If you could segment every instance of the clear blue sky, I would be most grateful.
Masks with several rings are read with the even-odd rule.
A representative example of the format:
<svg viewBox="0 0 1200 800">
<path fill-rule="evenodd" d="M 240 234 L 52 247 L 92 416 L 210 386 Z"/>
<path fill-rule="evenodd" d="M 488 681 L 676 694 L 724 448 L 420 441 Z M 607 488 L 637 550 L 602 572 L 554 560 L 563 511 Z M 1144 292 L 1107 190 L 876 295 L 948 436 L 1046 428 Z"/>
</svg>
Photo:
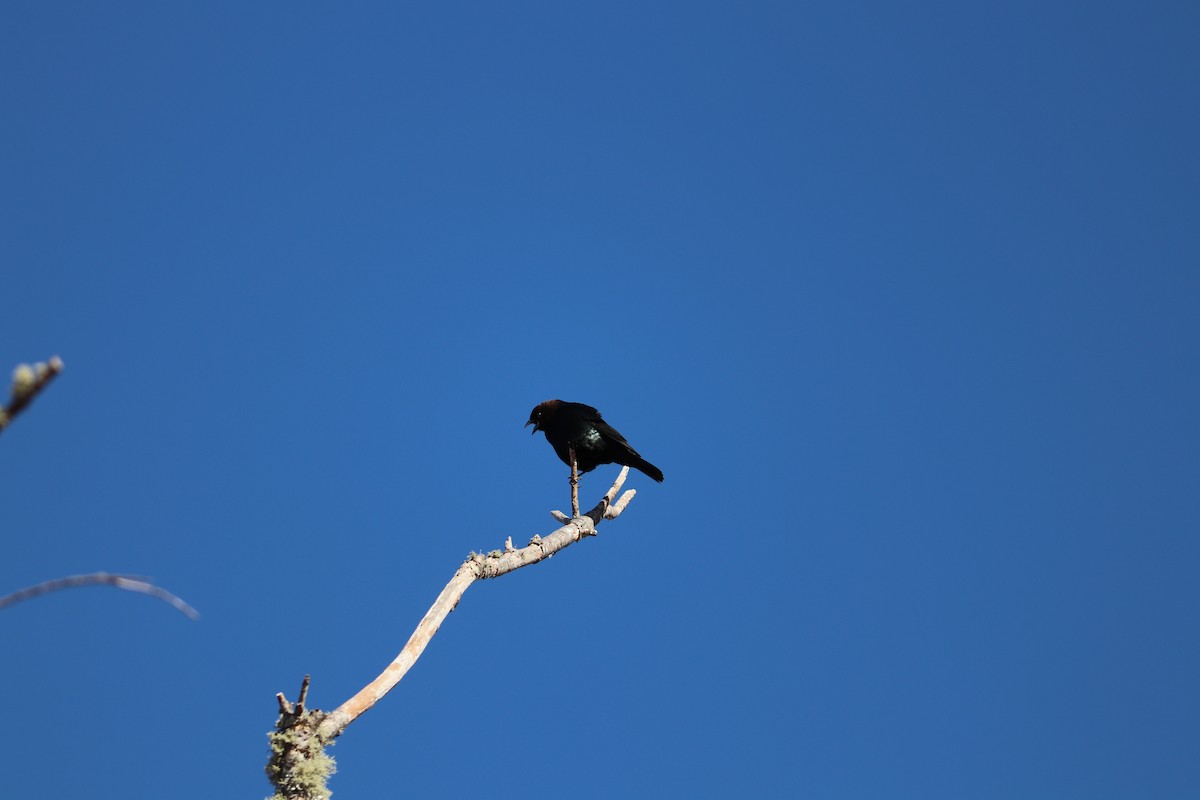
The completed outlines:
<svg viewBox="0 0 1200 800">
<path fill-rule="evenodd" d="M 0 368 L 60 353 L 68 370 L 0 439 L 4 509 L 0 593 L 58 575 L 103 570 L 151 575 L 202 611 L 196 624 L 149 598 L 102 588 L 62 592 L 0 612 L 8 795 L 35 798 L 113 791 L 130 798 L 260 797 L 275 695 L 313 674 L 312 703 L 332 709 L 387 664 L 465 554 L 554 529 L 547 510 L 567 505 L 566 471 L 543 439 L 521 428 L 533 404 L 553 396 L 595 404 L 667 477 L 661 486 L 635 474 L 639 495 L 625 516 L 550 562 L 471 589 L 407 680 L 339 740 L 336 797 L 1186 798 L 1200 785 L 1198 456 L 1200 393 L 1200 13 L 1194 3 L 435 3 L 49 3 L 6 4 L 0 18 Z M 617 470 L 603 467 L 583 481 L 592 501 Z"/>
</svg>

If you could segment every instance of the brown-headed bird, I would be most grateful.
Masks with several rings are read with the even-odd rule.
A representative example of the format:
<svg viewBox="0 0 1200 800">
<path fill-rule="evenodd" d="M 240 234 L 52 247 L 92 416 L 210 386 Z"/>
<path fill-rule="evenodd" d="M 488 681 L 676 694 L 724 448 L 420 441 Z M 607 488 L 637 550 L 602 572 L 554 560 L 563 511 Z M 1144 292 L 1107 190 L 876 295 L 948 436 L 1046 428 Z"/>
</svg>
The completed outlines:
<svg viewBox="0 0 1200 800">
<path fill-rule="evenodd" d="M 663 472 L 641 457 L 619 432 L 603 420 L 598 410 L 585 404 L 554 399 L 543 402 L 533 409 L 526 426 L 533 425 L 533 434 L 541 429 L 561 460 L 570 466 L 569 448 L 574 448 L 579 473 L 585 473 L 602 464 L 616 463 L 638 469 L 656 481 L 663 482 Z"/>
</svg>

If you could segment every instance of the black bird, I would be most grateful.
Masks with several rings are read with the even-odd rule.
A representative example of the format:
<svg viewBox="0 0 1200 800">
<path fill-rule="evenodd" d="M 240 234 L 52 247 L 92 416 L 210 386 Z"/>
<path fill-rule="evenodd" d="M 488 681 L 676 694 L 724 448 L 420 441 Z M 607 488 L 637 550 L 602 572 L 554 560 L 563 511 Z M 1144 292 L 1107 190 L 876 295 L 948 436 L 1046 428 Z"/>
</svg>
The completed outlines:
<svg viewBox="0 0 1200 800">
<path fill-rule="evenodd" d="M 602 464 L 615 463 L 636 468 L 656 481 L 663 482 L 663 472 L 645 459 L 632 448 L 621 434 L 603 420 L 598 410 L 585 404 L 554 399 L 543 402 L 533 409 L 526 426 L 533 425 L 533 434 L 541 429 L 561 460 L 570 466 L 569 448 L 575 448 L 578 472 L 585 473 Z"/>
</svg>

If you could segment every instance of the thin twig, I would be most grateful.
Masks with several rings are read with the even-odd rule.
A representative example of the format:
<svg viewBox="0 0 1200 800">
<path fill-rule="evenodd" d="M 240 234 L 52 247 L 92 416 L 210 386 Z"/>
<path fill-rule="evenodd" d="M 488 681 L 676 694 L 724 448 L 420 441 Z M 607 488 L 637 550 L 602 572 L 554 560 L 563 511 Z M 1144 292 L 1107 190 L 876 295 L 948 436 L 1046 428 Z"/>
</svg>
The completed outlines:
<svg viewBox="0 0 1200 800">
<path fill-rule="evenodd" d="M 107 585 L 126 590 L 150 595 L 166 602 L 193 620 L 199 619 L 199 613 L 190 605 L 170 592 L 143 579 L 139 576 L 135 576 L 98 572 L 96 573 L 75 575 L 49 580 L 15 592 L 0 598 L 0 609 L 28 599 L 61 589 L 95 585 Z"/>
<path fill-rule="evenodd" d="M 302 682 L 295 708 L 295 714 L 302 714 L 306 703 L 310 682 L 310 675 L 306 674 Z"/>
<path fill-rule="evenodd" d="M 18 414 L 26 408 L 33 400 L 63 369 L 63 361 L 57 356 L 53 356 L 46 362 L 40 362 L 34 365 L 21 364 L 14 370 L 11 391 L 11 398 L 8 406 L 0 410 L 0 433 L 4 430 Z"/>
<path fill-rule="evenodd" d="M 572 510 L 573 518 L 579 517 L 578 482 L 577 458 L 574 448 L 570 447 L 568 448 L 571 470 L 571 475 L 570 479 Z"/>
<path fill-rule="evenodd" d="M 378 677 L 322 720 L 318 728 L 318 736 L 328 743 L 341 734 L 350 723 L 384 697 L 404 676 L 419 658 L 448 615 L 456 606 L 469 586 L 477 580 L 497 577 L 548 558 L 571 544 L 596 533 L 595 528 L 603 519 L 616 517 L 607 515 L 630 470 L 625 466 L 604 497 L 585 516 L 578 515 L 567 524 L 545 537 L 534 536 L 528 546 L 518 549 L 494 552 L 488 555 L 470 554 L 438 596 L 401 651 Z"/>
</svg>

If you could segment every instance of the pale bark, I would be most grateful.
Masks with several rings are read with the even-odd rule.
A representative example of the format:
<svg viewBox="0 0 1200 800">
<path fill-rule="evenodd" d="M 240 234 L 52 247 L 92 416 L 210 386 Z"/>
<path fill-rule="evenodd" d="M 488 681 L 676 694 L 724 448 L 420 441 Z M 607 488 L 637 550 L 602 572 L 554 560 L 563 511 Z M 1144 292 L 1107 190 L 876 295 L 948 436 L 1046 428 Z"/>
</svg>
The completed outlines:
<svg viewBox="0 0 1200 800">
<path fill-rule="evenodd" d="M 318 800 L 328 797 L 327 779 L 334 769 L 333 761 L 324 750 L 350 724 L 394 688 L 420 657 L 446 618 L 472 583 L 478 580 L 498 577 L 543 560 L 583 538 L 596 535 L 596 526 L 604 519 L 616 519 L 637 492 L 629 490 L 617 498 L 630 469 L 625 466 L 604 497 L 588 513 L 570 518 L 558 511 L 551 513 L 565 525 L 544 537 L 535 535 L 526 547 L 513 548 L 510 536 L 502 548 L 486 554 L 471 553 L 445 586 L 395 659 L 371 682 L 328 715 L 316 709 L 306 709 L 302 700 L 293 707 L 281 693 L 277 696 L 281 713 L 276 732 L 271 734 L 272 756 L 266 771 L 277 791 L 276 797 L 298 800 Z M 307 692 L 308 680 L 306 676 L 303 693 Z"/>
<path fill-rule="evenodd" d="M 319 735 L 327 741 L 336 737 L 357 717 L 371 707 L 396 685 L 419 658 L 447 616 L 456 606 L 467 589 L 475 580 L 494 578 L 540 561 L 581 539 L 595 534 L 595 527 L 603 518 L 614 519 L 633 497 L 635 490 L 627 491 L 617 503 L 613 502 L 628 474 L 629 468 L 624 467 L 607 493 L 588 514 L 568 520 L 564 526 L 544 537 L 535 535 L 528 546 L 518 549 L 511 549 L 511 536 L 504 551 L 497 550 L 486 555 L 472 553 L 458 569 L 433 603 L 402 650 L 377 678 L 328 715 L 320 724 Z"/>
</svg>

